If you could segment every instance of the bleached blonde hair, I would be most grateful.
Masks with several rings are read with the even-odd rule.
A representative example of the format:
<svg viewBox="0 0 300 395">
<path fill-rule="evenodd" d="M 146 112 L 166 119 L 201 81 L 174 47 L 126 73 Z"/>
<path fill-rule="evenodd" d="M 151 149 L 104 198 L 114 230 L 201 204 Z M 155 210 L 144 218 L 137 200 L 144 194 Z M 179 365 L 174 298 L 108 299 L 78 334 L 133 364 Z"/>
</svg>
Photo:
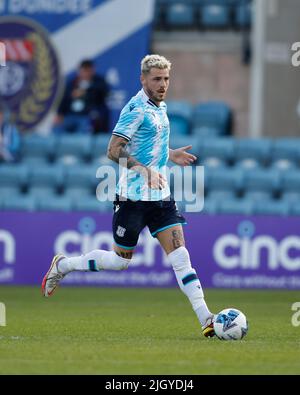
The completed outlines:
<svg viewBox="0 0 300 395">
<path fill-rule="evenodd" d="M 169 61 L 164 57 L 160 55 L 156 54 L 150 54 L 152 55 L 147 55 L 142 59 L 141 64 L 141 72 L 145 74 L 150 72 L 151 68 L 165 69 L 170 70 L 171 68 L 171 62 Z"/>
</svg>

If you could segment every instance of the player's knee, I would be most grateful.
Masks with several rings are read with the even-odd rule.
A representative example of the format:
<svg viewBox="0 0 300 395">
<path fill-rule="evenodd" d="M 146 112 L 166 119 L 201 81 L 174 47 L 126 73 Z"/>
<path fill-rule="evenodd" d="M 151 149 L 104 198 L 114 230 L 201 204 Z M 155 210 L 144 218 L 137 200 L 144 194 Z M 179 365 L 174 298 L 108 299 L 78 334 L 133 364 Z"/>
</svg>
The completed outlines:
<svg viewBox="0 0 300 395">
<path fill-rule="evenodd" d="M 177 271 L 188 268 L 191 268 L 191 265 L 189 253 L 185 246 L 181 246 L 173 251 L 169 254 L 168 253 L 168 258 L 170 261 L 174 270 Z"/>
</svg>

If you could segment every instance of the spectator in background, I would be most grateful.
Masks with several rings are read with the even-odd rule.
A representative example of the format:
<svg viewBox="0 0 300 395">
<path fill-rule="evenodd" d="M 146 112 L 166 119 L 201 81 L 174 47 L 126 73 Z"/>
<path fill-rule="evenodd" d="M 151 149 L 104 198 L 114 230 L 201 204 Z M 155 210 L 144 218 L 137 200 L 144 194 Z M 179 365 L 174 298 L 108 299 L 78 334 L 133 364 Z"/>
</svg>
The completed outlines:
<svg viewBox="0 0 300 395">
<path fill-rule="evenodd" d="M 18 160 L 20 148 L 20 139 L 19 132 L 17 128 L 10 120 L 9 113 L 6 112 L 4 107 L 0 102 L 0 162 L 14 162 Z"/>
<path fill-rule="evenodd" d="M 109 92 L 109 88 L 104 78 L 97 74 L 92 60 L 82 60 L 76 77 L 70 81 L 67 85 L 54 122 L 54 132 L 61 133 L 65 131 L 70 133 L 74 132 L 91 133 L 107 132 L 109 129 L 109 111 L 105 101 Z"/>
</svg>

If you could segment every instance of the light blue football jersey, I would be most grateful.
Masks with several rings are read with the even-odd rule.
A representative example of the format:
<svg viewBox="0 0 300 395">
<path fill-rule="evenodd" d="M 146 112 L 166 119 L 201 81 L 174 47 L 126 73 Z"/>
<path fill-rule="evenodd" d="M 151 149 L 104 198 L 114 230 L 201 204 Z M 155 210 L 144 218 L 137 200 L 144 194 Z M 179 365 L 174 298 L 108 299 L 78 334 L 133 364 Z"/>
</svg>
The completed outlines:
<svg viewBox="0 0 300 395">
<path fill-rule="evenodd" d="M 138 161 L 144 165 L 153 168 L 167 178 L 166 166 L 169 155 L 169 141 L 170 127 L 167 115 L 167 107 L 165 103 L 161 102 L 159 107 L 149 98 L 142 88 L 125 106 L 121 112 L 119 119 L 113 131 L 113 135 L 119 136 L 124 138 L 129 142 L 126 146 L 127 153 Z M 136 172 L 123 167 L 116 191 L 118 195 L 131 200 L 156 201 L 167 198 L 170 194 L 170 189 L 168 184 L 163 190 L 157 190 L 149 188 L 144 178 Z"/>
</svg>

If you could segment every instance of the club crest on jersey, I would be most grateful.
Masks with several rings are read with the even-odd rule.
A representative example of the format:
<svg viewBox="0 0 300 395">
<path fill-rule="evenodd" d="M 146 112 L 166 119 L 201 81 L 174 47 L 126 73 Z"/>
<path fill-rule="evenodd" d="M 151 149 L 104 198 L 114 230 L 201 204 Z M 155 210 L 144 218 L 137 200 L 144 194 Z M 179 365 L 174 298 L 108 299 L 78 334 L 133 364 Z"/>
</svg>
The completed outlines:
<svg viewBox="0 0 300 395">
<path fill-rule="evenodd" d="M 47 32 L 41 25 L 26 18 L 9 16 L 11 17 L 2 17 L 0 23 L 0 41 L 5 44 L 6 52 L 6 66 L 0 68 L 0 95 L 6 107 L 10 114 L 12 120 L 20 130 L 31 130 L 44 119 L 59 98 L 62 86 L 61 81 L 61 72 L 57 54 L 50 40 Z"/>
<path fill-rule="evenodd" d="M 118 227 L 116 233 L 119 237 L 124 237 L 125 231 L 126 233 L 126 228 L 119 226 Z"/>
</svg>

